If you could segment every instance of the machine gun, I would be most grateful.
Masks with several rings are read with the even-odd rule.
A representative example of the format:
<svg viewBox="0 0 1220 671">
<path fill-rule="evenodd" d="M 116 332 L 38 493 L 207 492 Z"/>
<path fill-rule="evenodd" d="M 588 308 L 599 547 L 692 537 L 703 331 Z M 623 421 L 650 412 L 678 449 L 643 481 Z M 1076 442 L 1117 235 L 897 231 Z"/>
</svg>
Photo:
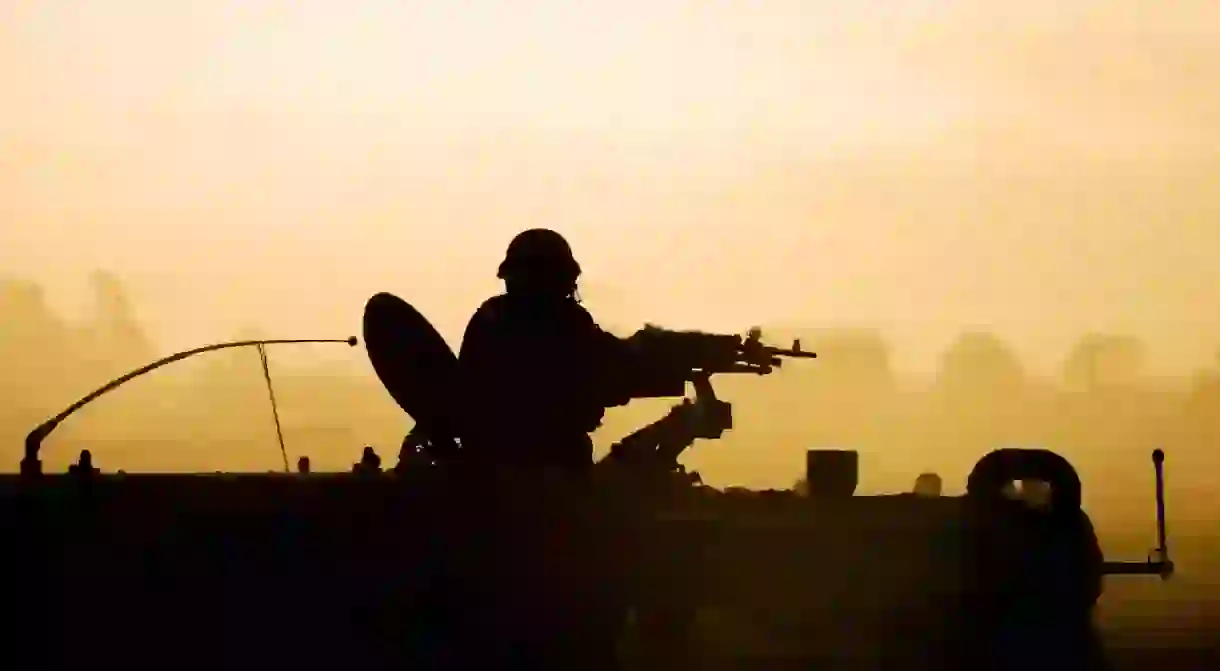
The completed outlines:
<svg viewBox="0 0 1220 671">
<path fill-rule="evenodd" d="M 653 325 L 647 325 L 627 340 L 649 363 L 668 371 L 680 371 L 687 375 L 686 379 L 693 381 L 699 374 L 746 373 L 765 375 L 782 366 L 783 358 L 816 358 L 816 354 L 802 350 L 799 338 L 789 350 L 762 344 L 762 330 L 755 327 L 744 337 L 733 334 L 721 334 L 698 331 L 679 331 L 666 329 Z"/>
<path fill-rule="evenodd" d="M 816 354 L 802 350 L 798 339 L 787 349 L 763 345 L 761 329 L 752 328 L 746 337 L 697 331 L 674 331 L 648 324 L 627 341 L 638 351 L 644 370 L 640 374 L 633 397 L 638 398 L 678 395 L 672 392 L 680 387 L 684 395 L 686 381 L 693 382 L 695 399 L 685 398 L 665 416 L 629 435 L 612 446 L 610 452 L 600 463 L 656 473 L 669 473 L 682 469 L 676 460 L 697 439 L 717 439 L 733 426 L 731 404 L 717 398 L 711 383 L 711 375 L 728 373 L 765 375 L 780 367 L 784 358 L 816 358 Z"/>
</svg>

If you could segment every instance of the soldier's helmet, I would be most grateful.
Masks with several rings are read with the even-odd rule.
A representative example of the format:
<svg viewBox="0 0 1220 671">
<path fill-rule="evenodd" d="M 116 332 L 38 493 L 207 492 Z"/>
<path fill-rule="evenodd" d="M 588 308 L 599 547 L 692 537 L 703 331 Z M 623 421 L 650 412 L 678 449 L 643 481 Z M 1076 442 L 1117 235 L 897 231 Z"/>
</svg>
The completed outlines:
<svg viewBox="0 0 1220 671">
<path fill-rule="evenodd" d="M 497 276 L 507 282 L 517 282 L 537 287 L 552 287 L 574 291 L 576 281 L 582 271 L 567 241 L 558 233 L 549 229 L 538 228 L 527 230 L 515 236 L 509 245 L 504 259 L 499 267 Z"/>
</svg>

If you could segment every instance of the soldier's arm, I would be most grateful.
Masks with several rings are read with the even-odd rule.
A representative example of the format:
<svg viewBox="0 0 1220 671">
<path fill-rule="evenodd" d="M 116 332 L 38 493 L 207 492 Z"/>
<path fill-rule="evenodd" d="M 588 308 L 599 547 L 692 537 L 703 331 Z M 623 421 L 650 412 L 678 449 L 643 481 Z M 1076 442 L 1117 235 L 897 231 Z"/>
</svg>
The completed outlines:
<svg viewBox="0 0 1220 671">
<path fill-rule="evenodd" d="M 610 407 L 625 405 L 632 399 L 633 383 L 632 376 L 626 374 L 633 355 L 627 343 L 593 323 L 593 346 L 594 365 L 598 380 L 598 385 L 603 393 L 605 406 Z"/>
<path fill-rule="evenodd" d="M 607 406 L 611 407 L 625 404 L 635 398 L 674 397 L 685 395 L 686 377 L 681 371 L 666 370 L 664 363 L 656 361 L 633 340 L 619 338 L 595 325 L 594 341 L 600 376 L 608 397 Z"/>
</svg>

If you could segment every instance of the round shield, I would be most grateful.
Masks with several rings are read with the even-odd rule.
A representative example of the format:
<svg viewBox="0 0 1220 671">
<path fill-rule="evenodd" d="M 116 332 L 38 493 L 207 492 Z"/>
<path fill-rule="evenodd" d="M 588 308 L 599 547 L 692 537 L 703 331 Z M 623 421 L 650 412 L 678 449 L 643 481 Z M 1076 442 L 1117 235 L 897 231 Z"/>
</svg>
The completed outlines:
<svg viewBox="0 0 1220 671">
<path fill-rule="evenodd" d="M 457 357 L 428 320 L 407 302 L 389 293 L 377 293 L 366 303 L 363 319 L 363 338 L 370 361 L 380 381 L 397 403 L 420 427 L 446 427 L 451 392 L 457 376 Z"/>
</svg>

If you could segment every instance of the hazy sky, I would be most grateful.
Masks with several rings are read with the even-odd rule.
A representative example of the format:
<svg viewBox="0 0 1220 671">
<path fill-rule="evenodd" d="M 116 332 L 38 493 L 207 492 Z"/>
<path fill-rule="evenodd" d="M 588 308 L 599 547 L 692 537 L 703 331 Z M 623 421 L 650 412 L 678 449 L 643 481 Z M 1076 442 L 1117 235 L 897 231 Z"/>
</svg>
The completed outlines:
<svg viewBox="0 0 1220 671">
<path fill-rule="evenodd" d="M 167 348 L 226 338 L 247 323 L 274 337 L 341 337 L 357 331 L 364 299 L 388 289 L 417 303 L 455 343 L 468 314 L 497 287 L 493 270 L 510 235 L 526 226 L 551 226 L 569 235 L 586 270 L 588 302 L 602 320 L 741 330 L 755 322 L 875 324 L 888 329 L 905 364 L 924 366 L 952 334 L 967 326 L 992 326 L 1042 366 L 1051 366 L 1082 330 L 1126 330 L 1150 339 L 1157 363 L 1178 369 L 1212 356 L 1220 337 L 1220 5 L 1213 0 L 1025 0 L 840 2 L 827 0 L 562 2 L 558 0 L 469 1 L 7 0 L 0 10 L 0 269 L 45 282 L 64 309 L 78 309 L 90 268 L 110 267 L 127 278 L 149 324 Z"/>
</svg>

